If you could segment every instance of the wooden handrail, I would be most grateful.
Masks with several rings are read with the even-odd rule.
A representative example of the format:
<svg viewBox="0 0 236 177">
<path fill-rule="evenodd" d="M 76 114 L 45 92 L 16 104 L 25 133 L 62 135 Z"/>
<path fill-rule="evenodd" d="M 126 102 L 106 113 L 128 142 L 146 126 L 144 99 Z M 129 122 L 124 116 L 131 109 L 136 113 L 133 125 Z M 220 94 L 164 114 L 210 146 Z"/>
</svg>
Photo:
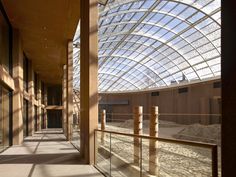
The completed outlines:
<svg viewBox="0 0 236 177">
<path fill-rule="evenodd" d="M 211 150 L 212 158 L 212 177 L 218 177 L 218 157 L 217 146 L 216 144 L 204 143 L 190 141 L 182 140 L 170 139 L 155 137 L 143 135 L 132 134 L 128 133 L 123 133 L 119 132 L 111 131 L 97 129 L 96 128 L 94 132 L 96 136 L 96 132 L 100 132 L 114 134 L 133 137 L 140 138 L 142 138 L 151 140 L 155 140 L 169 143 L 180 144 L 192 146 L 198 147 L 207 148 Z"/>
<path fill-rule="evenodd" d="M 169 143 L 180 144 L 192 146 L 199 147 L 207 148 L 211 149 L 215 147 L 217 147 L 217 145 L 215 144 L 207 143 L 203 143 L 191 141 L 181 140 L 171 139 L 155 137 L 143 135 L 139 135 L 135 134 L 127 133 L 118 132 L 105 130 L 104 131 L 99 129 L 95 129 L 95 131 L 99 131 L 100 132 L 116 134 L 126 136 L 141 138 L 155 140 Z"/>
<path fill-rule="evenodd" d="M 223 116 L 220 114 L 198 114 L 182 113 L 160 113 L 157 115 L 162 116 Z M 115 115 L 126 116 L 133 115 L 133 113 L 105 113 L 108 115 Z M 145 115 L 149 115 L 151 114 L 145 113 L 142 114 Z"/>
</svg>

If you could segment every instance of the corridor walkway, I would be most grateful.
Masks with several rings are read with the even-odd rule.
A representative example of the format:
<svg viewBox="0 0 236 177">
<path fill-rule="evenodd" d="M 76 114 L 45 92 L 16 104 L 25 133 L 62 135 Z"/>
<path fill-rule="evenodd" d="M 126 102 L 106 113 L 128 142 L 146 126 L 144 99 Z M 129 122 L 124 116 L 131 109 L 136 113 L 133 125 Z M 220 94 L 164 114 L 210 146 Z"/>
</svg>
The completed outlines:
<svg viewBox="0 0 236 177">
<path fill-rule="evenodd" d="M 45 130 L 36 133 L 31 137 L 27 137 L 22 145 L 18 146 L 13 146 L 8 149 L 0 154 L 0 176 L 3 177 L 103 177 L 93 166 L 87 165 L 82 165 L 83 162 L 79 160 L 79 156 L 78 152 L 65 138 L 60 129 Z"/>
</svg>

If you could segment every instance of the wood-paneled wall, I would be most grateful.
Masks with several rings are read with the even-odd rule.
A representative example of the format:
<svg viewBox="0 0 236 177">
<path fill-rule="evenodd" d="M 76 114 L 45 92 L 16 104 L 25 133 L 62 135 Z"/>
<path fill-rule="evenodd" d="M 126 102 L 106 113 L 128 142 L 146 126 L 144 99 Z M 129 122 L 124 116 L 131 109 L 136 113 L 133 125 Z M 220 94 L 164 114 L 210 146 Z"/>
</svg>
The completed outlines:
<svg viewBox="0 0 236 177">
<path fill-rule="evenodd" d="M 168 113 L 179 114 L 221 114 L 221 87 L 214 88 L 214 83 L 220 82 L 219 78 L 218 80 L 214 80 L 178 87 L 164 89 L 152 91 L 131 93 L 100 93 L 100 102 L 105 103 L 113 102 L 113 104 L 108 106 L 112 107 L 112 113 L 132 113 L 132 108 L 139 105 L 143 107 L 143 113 L 150 113 L 151 106 L 158 106 L 160 114 Z M 195 122 L 193 116 L 189 116 L 185 115 L 178 116 L 174 115 L 174 116 L 161 115 L 160 119 L 168 120 L 183 123 L 193 123 L 197 122 L 206 124 L 209 123 L 217 123 L 219 120 L 219 116 L 208 116 L 207 115 L 208 119 L 201 120 L 203 116 L 195 116 Z M 113 114 L 113 118 L 120 119 L 120 118 L 131 119 L 133 116 L 114 116 Z M 114 103 L 116 102 L 118 103 L 124 100 L 128 100 L 128 104 L 119 105 Z M 188 91 L 183 93 L 179 93 L 179 88 L 183 88 L 187 87 Z M 159 96 L 152 96 L 152 92 L 159 92 Z"/>
</svg>

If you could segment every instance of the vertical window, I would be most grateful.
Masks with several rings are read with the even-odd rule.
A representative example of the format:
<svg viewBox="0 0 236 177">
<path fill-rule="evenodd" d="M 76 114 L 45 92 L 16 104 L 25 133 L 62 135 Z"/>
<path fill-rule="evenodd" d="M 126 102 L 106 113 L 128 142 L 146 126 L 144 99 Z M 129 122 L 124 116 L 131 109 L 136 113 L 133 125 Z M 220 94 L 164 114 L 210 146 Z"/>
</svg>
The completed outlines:
<svg viewBox="0 0 236 177">
<path fill-rule="evenodd" d="M 24 127 L 23 131 L 24 137 L 28 136 L 28 101 L 24 99 L 23 106 L 23 125 Z"/>
<path fill-rule="evenodd" d="M 45 83 L 41 82 L 41 104 L 46 104 L 43 102 L 45 102 L 44 98 L 45 94 L 44 84 Z"/>
<path fill-rule="evenodd" d="M 52 85 L 54 86 L 49 86 L 47 89 L 47 104 L 50 105 L 62 105 L 62 89 L 61 85 Z"/>
<path fill-rule="evenodd" d="M 10 33 L 10 28 L 8 24 L 1 11 L 0 12 L 0 63 L 6 71 L 10 72 L 10 59 L 9 55 Z"/>
<path fill-rule="evenodd" d="M 9 140 L 11 140 L 12 136 L 12 132 L 10 132 L 10 121 L 12 121 L 10 112 L 12 99 L 11 98 L 11 92 L 7 89 L 0 83 L 0 151 L 4 149 L 9 146 Z M 11 46 L 9 45 L 12 45 L 11 40 L 11 26 L 4 11 L 3 7 L 0 1 L 0 65 L 11 75 L 12 70 L 11 53 Z"/>
<path fill-rule="evenodd" d="M 38 77 L 36 73 L 34 73 L 34 89 L 35 99 L 38 99 Z"/>
<path fill-rule="evenodd" d="M 41 112 L 41 129 L 44 129 L 45 127 L 45 120 L 44 109 L 42 107 Z"/>
<path fill-rule="evenodd" d="M 34 130 L 37 131 L 38 130 L 38 126 L 37 125 L 38 123 L 37 116 L 38 118 L 37 113 L 37 106 L 34 106 Z"/>
<path fill-rule="evenodd" d="M 9 91 L 0 86 L 0 151 L 4 149 L 9 146 L 9 120 L 10 116 L 9 107 L 10 109 L 9 105 L 10 101 L 9 96 Z"/>
<path fill-rule="evenodd" d="M 24 91 L 25 89 L 28 93 L 28 60 L 24 54 L 23 63 L 23 77 Z"/>
<path fill-rule="evenodd" d="M 48 120 L 47 118 L 48 124 L 48 128 L 62 128 L 62 110 L 47 110 L 47 114 Z"/>
</svg>

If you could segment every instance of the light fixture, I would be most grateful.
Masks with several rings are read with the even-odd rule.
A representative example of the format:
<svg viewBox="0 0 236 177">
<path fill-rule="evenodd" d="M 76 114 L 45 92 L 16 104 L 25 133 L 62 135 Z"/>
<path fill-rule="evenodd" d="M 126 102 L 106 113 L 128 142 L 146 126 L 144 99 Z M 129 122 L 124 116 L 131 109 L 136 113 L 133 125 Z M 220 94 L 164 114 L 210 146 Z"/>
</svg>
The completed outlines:
<svg viewBox="0 0 236 177">
<path fill-rule="evenodd" d="M 108 0 L 98 0 L 98 3 L 105 6 L 107 4 Z"/>
</svg>

